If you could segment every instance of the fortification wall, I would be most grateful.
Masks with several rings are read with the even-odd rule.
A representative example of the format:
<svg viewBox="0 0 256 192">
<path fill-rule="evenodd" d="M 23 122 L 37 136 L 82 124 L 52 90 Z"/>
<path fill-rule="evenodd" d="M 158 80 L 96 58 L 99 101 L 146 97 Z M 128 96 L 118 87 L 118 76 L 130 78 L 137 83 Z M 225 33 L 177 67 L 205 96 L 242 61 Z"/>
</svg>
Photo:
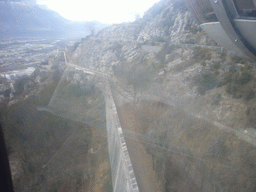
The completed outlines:
<svg viewBox="0 0 256 192">
<path fill-rule="evenodd" d="M 129 155 L 121 126 L 119 120 L 115 103 L 114 102 L 111 90 L 108 81 L 106 83 L 105 91 L 106 119 L 107 125 L 108 141 L 108 145 L 110 161 L 112 176 L 113 192 L 139 192 L 137 183 Z"/>
</svg>

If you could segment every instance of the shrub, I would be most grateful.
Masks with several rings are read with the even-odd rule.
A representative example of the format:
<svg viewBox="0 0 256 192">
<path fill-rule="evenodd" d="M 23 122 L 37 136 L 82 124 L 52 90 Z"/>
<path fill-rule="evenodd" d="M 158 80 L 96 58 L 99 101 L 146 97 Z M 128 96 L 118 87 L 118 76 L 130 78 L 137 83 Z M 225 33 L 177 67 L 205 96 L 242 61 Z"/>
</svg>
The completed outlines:
<svg viewBox="0 0 256 192">
<path fill-rule="evenodd" d="M 73 46 L 73 51 L 75 51 L 80 44 L 80 42 L 76 42 Z M 85 38 L 80 39 L 83 41 L 84 41 Z"/>
<path fill-rule="evenodd" d="M 174 67 L 173 68 L 174 71 L 179 72 L 183 71 L 187 68 L 193 65 L 194 64 L 196 63 L 192 60 L 187 60 L 182 63 L 178 65 L 177 65 Z"/>
<path fill-rule="evenodd" d="M 232 83 L 229 83 L 226 88 L 227 93 L 231 94 L 234 98 L 241 98 L 242 95 L 240 93 L 240 86 Z"/>
<path fill-rule="evenodd" d="M 3 92 L 3 96 L 7 98 L 9 98 L 11 93 L 11 89 L 7 89 Z"/>
<path fill-rule="evenodd" d="M 167 42 L 163 47 L 161 51 L 160 51 L 156 54 L 156 58 L 161 62 L 159 63 L 163 63 L 167 62 L 165 61 L 165 57 L 168 53 L 169 55 L 174 49 L 175 51 L 175 47 L 173 46 L 168 46 Z"/>
<path fill-rule="evenodd" d="M 232 82 L 232 73 L 229 72 L 225 72 L 222 78 L 222 85 L 225 85 Z"/>
<path fill-rule="evenodd" d="M 228 83 L 230 83 L 244 85 L 251 81 L 252 79 L 253 81 L 253 75 L 248 71 L 243 71 L 240 75 L 238 71 L 234 69 L 235 70 L 231 70 L 228 72 L 224 73 L 222 80 L 223 84 L 224 85 Z"/>
<path fill-rule="evenodd" d="M 214 62 L 213 66 L 212 64 L 212 69 L 217 70 L 219 69 L 221 65 L 220 62 Z"/>
<path fill-rule="evenodd" d="M 220 57 L 223 63 L 226 59 L 227 52 L 225 51 L 221 51 L 221 53 Z"/>
<path fill-rule="evenodd" d="M 255 96 L 255 92 L 252 90 L 250 90 L 244 94 L 247 94 L 245 96 L 245 100 L 248 101 L 254 98 Z"/>
<path fill-rule="evenodd" d="M 195 40 L 193 39 L 186 39 L 184 43 L 187 44 L 195 44 Z"/>
<path fill-rule="evenodd" d="M 199 26 L 194 26 L 190 28 L 190 31 L 194 34 L 198 33 L 196 32 L 201 32 L 202 30 L 203 29 Z"/>
<path fill-rule="evenodd" d="M 160 42 L 165 42 L 164 38 L 160 36 L 158 36 L 154 38 L 155 41 Z"/>
<path fill-rule="evenodd" d="M 236 83 L 239 84 L 246 84 L 250 81 L 251 81 L 253 77 L 252 74 L 246 71 L 247 72 L 242 72 L 242 74 L 238 77 L 236 79 Z"/>
<path fill-rule="evenodd" d="M 202 47 L 198 48 L 195 48 L 194 51 L 193 60 L 194 58 L 196 62 L 197 60 L 197 62 L 201 60 L 205 61 L 206 60 L 210 60 L 212 55 L 210 51 L 206 48 Z"/>
<path fill-rule="evenodd" d="M 209 73 L 204 73 L 206 74 L 199 74 L 194 77 L 193 81 L 196 86 L 197 84 L 197 90 L 199 94 L 203 95 L 206 93 L 204 92 L 213 88 L 217 85 L 217 81 L 218 82 L 216 78 L 213 74 Z"/>
<path fill-rule="evenodd" d="M 20 94 L 24 91 L 24 87 L 30 79 L 30 77 L 26 75 L 25 76 L 21 76 L 16 78 L 14 84 L 13 83 L 15 90 L 15 94 L 19 95 Z"/>
<path fill-rule="evenodd" d="M 221 85 L 223 85 L 227 84 L 226 91 L 230 94 L 235 98 L 242 98 L 242 97 L 247 101 L 251 100 L 255 96 L 255 92 L 252 90 L 251 85 L 252 84 L 248 83 L 254 79 L 252 73 L 247 70 L 241 72 L 243 73 L 238 72 L 237 70 L 233 70 L 233 71 L 226 72 L 223 76 L 221 83 Z"/>
<path fill-rule="evenodd" d="M 211 104 L 214 105 L 219 105 L 219 103 L 221 99 L 221 94 L 219 93 L 220 94 L 216 94 L 213 98 L 213 100 Z"/>
<path fill-rule="evenodd" d="M 47 60 L 43 61 L 39 64 L 42 65 L 49 65 L 49 61 Z"/>
<path fill-rule="evenodd" d="M 247 109 L 246 114 L 248 119 L 248 123 L 255 128 L 256 128 L 256 108 L 255 107 L 251 107 Z"/>
<path fill-rule="evenodd" d="M 202 66 L 206 66 L 206 64 L 204 60 L 201 64 Z"/>
<path fill-rule="evenodd" d="M 248 62 L 246 59 L 235 55 L 233 55 L 231 56 L 231 60 L 233 63 L 237 63 L 244 64 Z"/>
</svg>

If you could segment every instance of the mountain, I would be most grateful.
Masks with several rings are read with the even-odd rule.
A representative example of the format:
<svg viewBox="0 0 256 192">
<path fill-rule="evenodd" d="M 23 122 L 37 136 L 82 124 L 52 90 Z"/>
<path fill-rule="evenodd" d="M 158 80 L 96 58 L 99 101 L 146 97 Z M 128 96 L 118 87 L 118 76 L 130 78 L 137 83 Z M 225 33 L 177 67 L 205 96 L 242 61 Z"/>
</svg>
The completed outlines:
<svg viewBox="0 0 256 192">
<path fill-rule="evenodd" d="M 85 36 L 91 33 L 86 26 L 89 24 L 94 23 L 98 31 L 106 26 L 98 22 L 73 22 L 66 19 L 61 16 L 57 13 L 44 7 L 28 1 L 24 2 L 16 1 L 0 1 L 0 34 L 2 37 L 15 36 L 15 37 L 28 36 L 52 37 L 59 36 L 57 37 Z"/>
<path fill-rule="evenodd" d="M 255 64 L 230 53 L 209 38 L 196 22 L 187 8 L 184 1 L 174 0 L 162 0 L 146 12 L 142 18 L 130 23 L 124 23 L 111 26 L 101 31 L 97 35 L 82 39 L 72 56 L 72 63 L 104 72 L 109 74 L 113 93 L 120 117 L 125 119 L 122 123 L 127 125 L 124 129 L 130 126 L 140 137 L 147 151 L 152 157 L 152 166 L 157 175 L 156 179 L 160 190 L 151 190 L 158 191 L 255 191 L 255 172 L 251 168 L 256 157 L 255 143 L 256 133 L 256 68 Z M 172 109 L 154 122 L 151 121 L 158 112 L 159 106 L 169 104 Z M 145 101 L 155 102 L 160 101 L 158 106 L 154 108 L 148 107 L 140 113 L 136 113 Z M 145 117 L 152 112 L 148 117 L 149 126 L 145 125 L 146 121 L 141 124 L 132 124 L 139 122 L 141 117 Z M 141 162 L 148 162 L 149 157 L 145 157 Z M 162 148 L 171 153 L 160 152 Z M 147 183 L 154 183 L 148 180 Z M 158 147 L 154 148 L 155 143 Z"/>
<path fill-rule="evenodd" d="M 195 20 L 183 1 L 171 0 L 162 0 L 147 11 L 142 18 L 138 19 L 134 22 L 118 24 L 109 27 L 101 31 L 97 35 L 82 40 L 72 56 L 73 63 L 98 70 L 111 72 L 126 83 L 131 83 L 130 74 L 136 73 L 140 77 L 144 77 L 148 72 L 148 81 L 152 82 L 150 92 L 159 92 L 177 104 L 183 106 L 186 110 L 191 111 L 198 112 L 199 116 L 203 115 L 208 119 L 214 119 L 230 127 L 238 129 L 242 127 L 256 127 L 256 114 L 255 109 L 256 93 L 255 84 L 256 82 L 255 65 L 247 60 L 234 55 L 222 48 L 207 35 L 200 27 Z M 202 106 L 202 102 L 207 104 Z"/>
<path fill-rule="evenodd" d="M 144 183 L 153 191 L 176 191 L 180 192 L 217 191 L 255 191 L 256 187 L 255 169 L 256 165 L 256 150 L 255 146 L 256 132 L 256 68 L 255 64 L 231 54 L 211 40 L 195 21 L 183 1 L 175 0 L 162 0 L 146 12 L 143 17 L 133 22 L 114 25 L 102 30 L 98 33 L 84 38 L 66 51 L 67 62 L 96 70 L 106 73 L 110 83 L 124 135 L 127 142 L 127 146 L 135 172 L 136 178 L 140 178 L 139 182 Z M 70 177 L 68 172 L 56 171 L 59 177 L 53 177 L 49 174 L 63 165 L 62 156 L 57 156 L 56 163 L 47 169 L 40 169 L 48 162 L 46 154 L 54 154 L 54 143 L 63 143 L 65 134 L 59 134 L 66 128 L 61 125 L 53 126 L 53 122 L 47 117 L 48 124 L 54 131 L 38 124 L 46 119 L 43 115 L 38 123 L 36 119 L 40 117 L 33 110 L 27 111 L 28 103 L 35 105 L 36 102 L 47 105 L 53 94 L 55 99 L 52 103 L 59 109 L 58 116 L 63 112 L 65 117 L 69 113 L 77 118 L 81 115 L 87 114 L 91 122 L 100 117 L 105 117 L 103 100 L 96 88 L 100 86 L 103 90 L 105 78 L 101 79 L 100 75 L 85 75 L 82 70 L 68 70 L 67 66 L 55 57 L 50 62 L 58 61 L 50 71 L 49 76 L 39 69 L 24 87 L 23 97 L 25 102 L 17 108 L 20 113 L 15 112 L 9 113 L 11 118 L 5 118 L 9 124 L 9 137 L 14 145 L 13 150 L 20 150 L 20 154 L 36 154 L 32 161 L 20 157 L 19 162 L 25 162 L 24 173 L 16 176 L 18 182 L 25 185 L 21 187 L 37 191 L 44 191 L 42 187 L 52 186 L 45 191 L 62 190 L 69 187 L 66 180 L 61 179 L 66 175 L 71 183 L 83 181 L 85 174 L 74 174 L 80 177 Z M 92 170 L 100 170 L 100 177 L 94 177 L 86 170 L 86 184 L 81 186 L 96 186 L 99 192 L 98 185 L 107 188 L 105 184 L 92 184 L 90 179 L 105 182 L 102 175 L 102 165 L 97 169 L 91 169 L 89 164 L 84 164 Z M 9 103 L 9 108 L 14 109 L 15 105 L 14 100 Z M 102 112 L 94 112 L 93 105 L 97 106 Z M 88 145 L 89 152 L 91 160 L 93 148 Z M 22 121 L 32 118 L 33 122 L 28 124 Z M 65 169 L 72 170 L 73 164 L 69 167 L 65 162 Z M 90 137 L 88 133 L 81 135 L 82 139 Z M 62 69 L 67 69 L 62 78 L 61 73 Z M 45 150 L 36 150 L 41 149 L 42 143 L 46 146 Z M 88 27 L 93 33 L 94 24 Z M 99 144 L 99 137 L 93 134 L 97 139 L 95 143 Z M 72 161 L 81 168 L 74 157 Z M 16 167 L 23 167 L 23 163 L 19 163 Z M 66 151 L 65 156 L 71 157 Z M 26 169 L 31 172 L 25 174 Z M 65 143 L 62 149 L 67 148 Z M 32 181 L 26 179 L 34 178 Z M 99 122 L 104 122 L 103 118 Z"/>
</svg>

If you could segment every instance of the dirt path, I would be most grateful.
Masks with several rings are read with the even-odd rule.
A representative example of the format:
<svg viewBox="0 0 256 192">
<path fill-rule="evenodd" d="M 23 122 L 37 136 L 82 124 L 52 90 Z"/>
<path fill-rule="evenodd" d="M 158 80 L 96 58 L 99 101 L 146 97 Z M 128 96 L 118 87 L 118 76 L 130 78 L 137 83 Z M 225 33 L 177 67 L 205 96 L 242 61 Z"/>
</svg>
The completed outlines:
<svg viewBox="0 0 256 192">
<path fill-rule="evenodd" d="M 129 138 L 125 137 L 129 153 L 132 163 L 140 192 L 159 192 L 163 191 L 161 184 L 157 181 L 155 172 L 153 169 L 153 164 L 151 156 L 148 154 L 144 147 L 139 141 L 139 137 L 135 134 L 134 138 L 129 137 Z M 139 124 L 136 120 L 134 113 L 134 110 L 129 106 L 125 106 L 123 107 L 118 109 L 118 114 L 120 119 L 121 125 L 124 130 L 131 131 L 140 134 L 140 131 Z"/>
</svg>

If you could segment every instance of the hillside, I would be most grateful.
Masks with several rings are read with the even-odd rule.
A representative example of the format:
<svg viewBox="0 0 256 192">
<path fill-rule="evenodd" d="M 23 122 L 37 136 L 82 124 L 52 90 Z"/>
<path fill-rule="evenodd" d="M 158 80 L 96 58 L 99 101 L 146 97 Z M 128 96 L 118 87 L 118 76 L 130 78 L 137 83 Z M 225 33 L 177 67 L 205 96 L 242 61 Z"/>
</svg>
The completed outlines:
<svg viewBox="0 0 256 192">
<path fill-rule="evenodd" d="M 126 135 L 127 145 L 135 169 L 135 174 L 143 182 L 142 178 L 147 178 L 145 188 L 159 191 L 255 191 L 255 166 L 256 152 L 255 148 L 256 128 L 255 96 L 256 90 L 256 68 L 254 63 L 231 54 L 209 38 L 205 32 L 197 24 L 183 2 L 172 0 L 162 0 L 147 11 L 144 16 L 132 23 L 125 23 L 108 27 L 96 35 L 82 39 L 75 51 L 69 58 L 73 63 L 105 72 L 111 75 L 112 88 L 122 127 Z"/>
<path fill-rule="evenodd" d="M 173 0 L 161 0 L 146 12 L 143 17 L 133 22 L 114 25 L 82 39 L 66 51 L 68 62 L 107 73 L 134 171 L 141 191 L 151 192 L 177 191 L 181 192 L 216 191 L 245 191 L 254 192 L 256 188 L 256 96 L 256 69 L 255 64 L 230 53 L 211 40 L 195 21 L 183 1 Z M 16 189 L 23 191 L 65 191 L 71 188 L 75 191 L 112 191 L 105 124 L 104 79 L 99 75 L 90 75 L 78 70 L 67 70 L 63 52 L 49 60 L 48 72 L 42 68 L 24 82 L 16 82 L 25 89 L 10 102 L 8 97 L 1 119 L 6 132 L 7 144 L 12 165 Z M 44 29 L 53 29 L 48 24 Z"/>
<path fill-rule="evenodd" d="M 185 110 L 194 110 L 200 115 L 206 115 L 206 118 L 220 122 L 226 125 L 237 129 L 243 127 L 255 127 L 254 121 L 255 117 L 254 111 L 255 91 L 255 68 L 252 63 L 244 59 L 231 54 L 219 46 L 207 36 L 197 24 L 184 4 L 178 1 L 162 0 L 147 11 L 143 17 L 132 23 L 125 23 L 108 27 L 95 36 L 88 38 L 82 40 L 72 56 L 72 61 L 80 65 L 112 73 L 117 77 L 127 77 L 122 79 L 124 84 L 129 83 L 131 75 L 124 75 L 132 73 L 135 79 L 136 74 L 147 74 L 144 79 L 151 82 L 147 88 L 147 92 L 156 93 L 168 98 L 176 105 L 180 105 Z"/>
<path fill-rule="evenodd" d="M 110 169 L 107 146 L 107 141 L 105 123 L 105 105 L 102 92 L 95 81 L 96 78 L 85 74 L 81 71 L 70 71 L 67 76 L 63 78 L 63 67 L 60 63 L 58 58 L 51 58 L 46 68 L 40 67 L 30 76 L 22 76 L 16 79 L 14 86 L 21 90 L 15 92 L 13 98 L 6 98 L 1 101 L 0 116 L 0 120 L 5 134 L 5 138 L 15 191 L 58 191 L 62 192 L 67 191 L 85 191 L 109 192 L 112 190 Z"/>
</svg>

